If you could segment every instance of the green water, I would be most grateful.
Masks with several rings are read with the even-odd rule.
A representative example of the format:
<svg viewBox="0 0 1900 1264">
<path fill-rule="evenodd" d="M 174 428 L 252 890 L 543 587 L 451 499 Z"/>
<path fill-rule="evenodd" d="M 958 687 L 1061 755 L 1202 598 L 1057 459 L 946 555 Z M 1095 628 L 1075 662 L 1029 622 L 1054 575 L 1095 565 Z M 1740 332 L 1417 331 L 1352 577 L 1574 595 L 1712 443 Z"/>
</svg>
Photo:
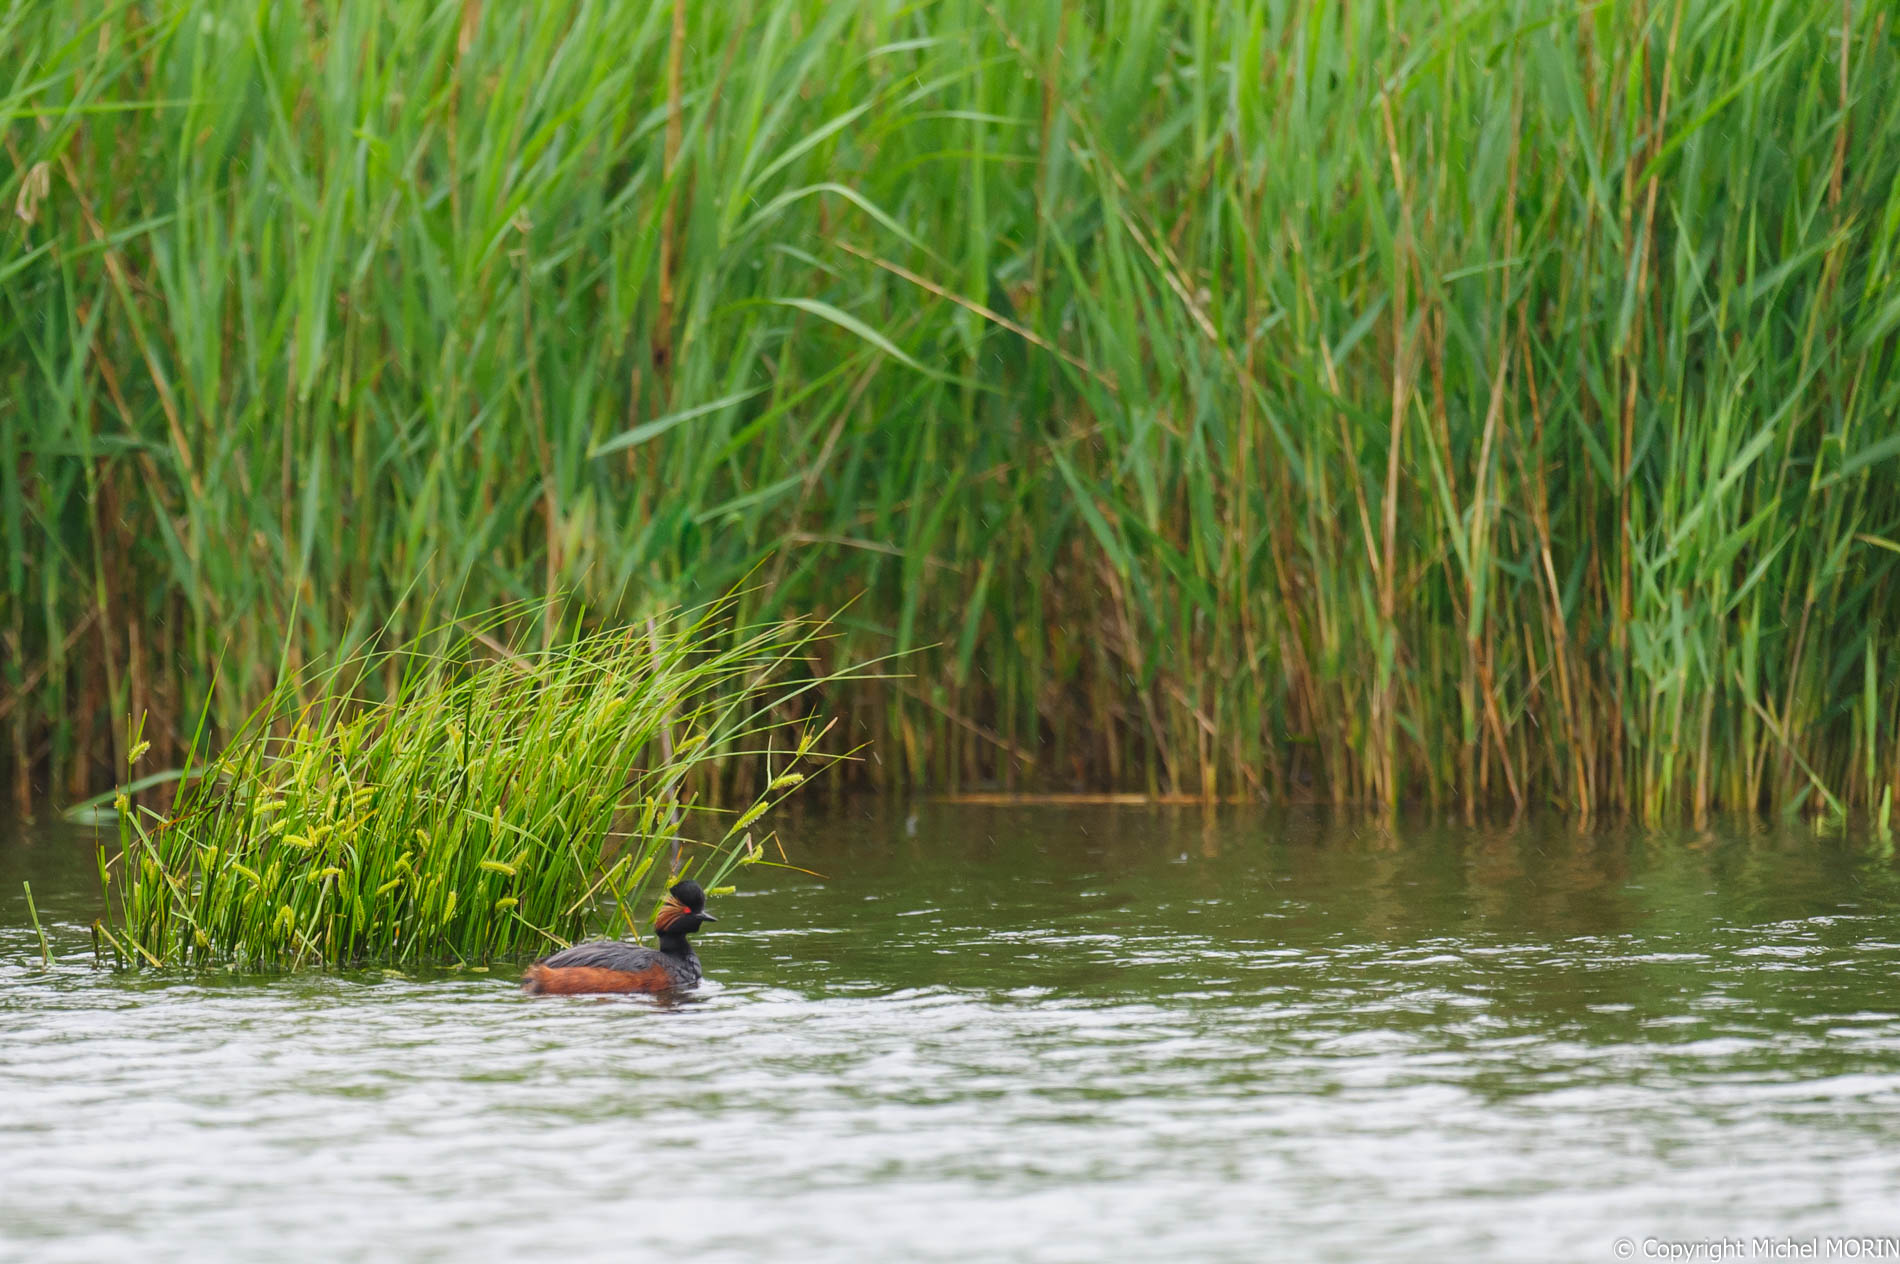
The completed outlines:
<svg viewBox="0 0 1900 1264">
<path fill-rule="evenodd" d="M 793 819 L 785 829 L 792 854 L 827 878 L 755 869 L 700 942 L 711 986 L 680 1005 L 635 998 L 522 998 L 509 972 L 158 978 L 93 969 L 84 924 L 96 913 L 87 836 L 46 830 L 0 842 L 0 1251 L 21 1260 L 363 1258 L 805 1259 L 1598 1260 L 1646 1257 L 1706 1237 L 1827 1240 L 1861 1234 L 1899 1255 L 1900 1183 L 1900 867 L 1880 845 L 1752 824 L 1707 833 L 1371 824 L 1233 811 L 929 807 Z M 30 877 L 60 960 L 43 970 L 19 890 Z"/>
</svg>

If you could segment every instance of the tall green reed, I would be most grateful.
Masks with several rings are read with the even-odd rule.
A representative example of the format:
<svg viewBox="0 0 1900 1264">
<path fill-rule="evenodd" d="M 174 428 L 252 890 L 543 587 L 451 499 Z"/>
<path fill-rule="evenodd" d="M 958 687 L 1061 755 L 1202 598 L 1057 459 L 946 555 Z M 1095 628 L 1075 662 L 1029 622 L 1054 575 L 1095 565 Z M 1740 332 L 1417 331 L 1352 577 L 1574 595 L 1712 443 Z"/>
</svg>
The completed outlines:
<svg viewBox="0 0 1900 1264">
<path fill-rule="evenodd" d="M 1895 618 L 1900 51 L 1889 6 L 1833 0 L 1474 0 L 1459 4 L 1053 0 L 520 6 L 426 0 L 259 6 L 221 0 L 10 6 L 0 20 L 1 202 L 16 208 L 0 263 L 1 753 L 18 788 L 77 796 L 108 781 L 125 752 L 112 716 L 150 711 L 156 759 L 177 763 L 201 699 L 227 732 L 273 684 L 285 629 L 295 659 L 359 645 L 383 622 L 426 628 L 459 602 L 531 601 L 522 636 L 554 635 L 566 590 L 614 620 L 705 598 L 759 567 L 743 616 L 840 609 L 838 662 L 905 651 L 911 678 L 841 686 L 829 696 L 869 780 L 889 786 L 1078 785 L 1351 802 L 1546 803 L 1575 812 L 1877 807 L 1900 778 Z"/>
<path fill-rule="evenodd" d="M 794 623 L 732 630 L 722 604 L 696 616 L 568 638 L 545 650 L 503 651 L 479 629 L 441 646 L 372 650 L 283 683 L 219 753 L 188 765 L 176 800 L 165 814 L 119 799 L 119 853 L 99 858 L 110 917 L 100 931 L 123 960 L 155 966 L 219 960 L 258 966 L 454 960 L 471 963 L 554 950 L 591 931 L 638 935 L 663 886 L 688 873 L 715 889 L 742 866 L 771 863 L 759 818 L 829 760 L 814 748 L 822 732 L 797 703 L 818 682 L 805 671 L 819 627 Z M 709 814 L 695 802 L 690 775 L 696 766 L 739 757 L 769 768 L 754 802 L 732 815 Z M 388 671 L 396 679 L 382 702 L 359 702 L 361 677 Z"/>
</svg>

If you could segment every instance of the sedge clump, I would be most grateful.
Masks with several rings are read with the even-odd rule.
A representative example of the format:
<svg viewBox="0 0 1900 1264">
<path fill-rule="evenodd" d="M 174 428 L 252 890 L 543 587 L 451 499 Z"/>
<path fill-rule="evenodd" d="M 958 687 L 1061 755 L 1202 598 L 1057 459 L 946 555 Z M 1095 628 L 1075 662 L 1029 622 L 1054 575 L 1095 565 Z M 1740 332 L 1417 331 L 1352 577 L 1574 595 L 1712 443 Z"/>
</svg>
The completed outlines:
<svg viewBox="0 0 1900 1264">
<path fill-rule="evenodd" d="M 155 966 L 223 962 L 270 968 L 364 962 L 478 962 L 554 951 L 590 934 L 638 935 L 639 914 L 665 883 L 688 871 L 713 888 L 744 864 L 769 863 L 746 829 L 832 757 L 814 749 L 823 730 L 795 704 L 815 683 L 805 656 L 823 624 L 779 622 L 756 631 L 723 626 L 726 605 L 632 629 L 591 633 L 540 651 L 501 650 L 484 632 L 428 653 L 415 646 L 370 653 L 282 683 L 218 754 L 184 772 L 172 809 L 162 814 L 118 796 L 119 854 L 99 858 L 108 911 L 100 936 L 123 961 Z M 757 792 L 728 813 L 710 815 L 701 799 L 720 769 L 744 760 L 766 761 Z M 684 836 L 689 822 L 732 820 L 700 840 Z M 362 682 L 394 679 L 382 701 L 363 701 Z"/>
</svg>

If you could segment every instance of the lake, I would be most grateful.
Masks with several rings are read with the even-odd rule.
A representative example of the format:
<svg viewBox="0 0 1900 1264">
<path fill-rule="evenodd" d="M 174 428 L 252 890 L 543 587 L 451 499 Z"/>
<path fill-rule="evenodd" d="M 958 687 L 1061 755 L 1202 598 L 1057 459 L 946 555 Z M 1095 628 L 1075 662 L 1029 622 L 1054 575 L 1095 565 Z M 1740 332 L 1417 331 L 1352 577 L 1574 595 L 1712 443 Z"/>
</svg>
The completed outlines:
<svg viewBox="0 0 1900 1264">
<path fill-rule="evenodd" d="M 0 847 L 0 1252 L 20 1260 L 285 1258 L 839 1260 L 1597 1260 L 1663 1258 L 1711 1238 L 1815 1241 L 1821 1258 L 1900 1258 L 1900 1181 L 1900 875 L 1889 844 L 1746 821 L 1708 831 L 1461 824 L 1222 808 L 880 806 L 786 818 L 786 849 L 825 878 L 755 867 L 698 942 L 711 984 L 690 999 L 522 997 L 516 970 L 165 976 L 93 968 L 87 924 L 98 910 L 89 832 L 12 829 Z M 20 888 L 29 878 L 59 960 L 43 969 Z"/>
</svg>

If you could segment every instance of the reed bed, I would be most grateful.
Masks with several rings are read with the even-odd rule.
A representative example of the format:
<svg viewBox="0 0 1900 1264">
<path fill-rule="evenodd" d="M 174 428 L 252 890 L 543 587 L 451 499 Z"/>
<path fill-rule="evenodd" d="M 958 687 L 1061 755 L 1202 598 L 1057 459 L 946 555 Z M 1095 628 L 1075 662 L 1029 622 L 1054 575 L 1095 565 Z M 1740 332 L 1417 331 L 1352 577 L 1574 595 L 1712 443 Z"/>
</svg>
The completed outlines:
<svg viewBox="0 0 1900 1264">
<path fill-rule="evenodd" d="M 0 7 L 0 203 L 12 209 L 0 262 L 0 747 L 17 795 L 81 796 L 124 766 L 120 716 L 150 711 L 159 765 L 180 761 L 200 702 L 227 732 L 272 688 L 285 635 L 295 661 L 497 601 L 529 601 L 518 638 L 561 627 L 568 592 L 612 622 L 703 599 L 758 571 L 741 617 L 838 610 L 837 662 L 904 653 L 908 679 L 844 682 L 826 693 L 841 741 L 873 748 L 856 775 L 883 787 L 1072 789 L 1697 816 L 1717 808 L 1887 812 L 1900 771 L 1900 436 L 1900 50 L 1892 6 L 1855 0 L 1467 0 L 1463 3 L 859 0 L 539 5 L 403 0 L 109 2 Z"/>
<path fill-rule="evenodd" d="M 119 853 L 99 852 L 109 917 L 97 929 L 122 962 L 155 966 L 228 961 L 252 968 L 453 961 L 472 965 L 556 950 L 591 932 L 639 938 L 667 883 L 689 874 L 714 891 L 744 865 L 777 864 L 760 818 L 828 760 L 813 749 L 823 730 L 797 721 L 797 701 L 815 682 L 801 673 L 818 628 L 801 624 L 730 630 L 718 606 L 695 617 L 579 636 L 547 650 L 494 653 L 485 635 L 462 636 L 431 652 L 415 645 L 363 654 L 284 683 L 216 756 L 192 765 L 168 813 L 118 800 Z M 691 773 L 698 765 L 738 758 L 769 768 L 756 800 L 735 813 L 709 815 L 694 802 Z M 370 672 L 394 676 L 382 702 L 360 703 L 360 680 Z M 688 839 L 695 822 L 711 834 Z"/>
</svg>

